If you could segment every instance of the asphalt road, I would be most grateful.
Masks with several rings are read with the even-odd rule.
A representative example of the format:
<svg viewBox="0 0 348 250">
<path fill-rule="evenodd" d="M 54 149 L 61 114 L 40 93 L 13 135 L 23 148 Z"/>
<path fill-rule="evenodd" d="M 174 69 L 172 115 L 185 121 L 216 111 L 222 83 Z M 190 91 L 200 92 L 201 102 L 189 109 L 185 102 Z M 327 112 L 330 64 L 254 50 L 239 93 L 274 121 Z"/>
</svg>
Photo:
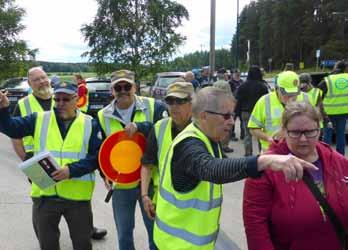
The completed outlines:
<svg viewBox="0 0 348 250">
<path fill-rule="evenodd" d="M 14 152 L 10 140 L 5 136 L 0 134 L 0 175 L 2 179 L 0 182 L 0 219 L 1 223 L 0 236 L 0 250 L 18 250 L 22 249 L 33 250 L 38 250 L 39 246 L 32 228 L 31 215 L 31 207 L 32 203 L 29 196 L 30 190 L 30 186 L 25 176 L 17 167 L 19 161 Z M 219 237 L 216 248 L 220 250 L 227 249 L 231 250 L 242 249 L 246 249 L 244 230 L 242 223 L 241 210 L 243 181 L 237 183 L 225 185 L 224 190 L 224 203 L 221 216 L 221 228 Z M 94 222 L 96 226 L 108 229 L 108 234 L 104 240 L 98 241 L 93 241 L 93 246 L 95 250 L 118 249 L 116 241 L 117 236 L 110 203 L 106 204 L 104 201 L 106 191 L 100 178 L 97 179 L 93 200 Z M 134 234 L 136 249 L 147 249 L 147 235 L 140 214 L 139 208 L 137 208 L 136 219 L 136 224 Z M 72 248 L 66 224 L 63 218 L 60 224 L 61 234 L 60 240 L 61 246 L 61 250 L 67 250 Z M 241 150 L 240 143 L 231 143 L 237 152 Z"/>
</svg>

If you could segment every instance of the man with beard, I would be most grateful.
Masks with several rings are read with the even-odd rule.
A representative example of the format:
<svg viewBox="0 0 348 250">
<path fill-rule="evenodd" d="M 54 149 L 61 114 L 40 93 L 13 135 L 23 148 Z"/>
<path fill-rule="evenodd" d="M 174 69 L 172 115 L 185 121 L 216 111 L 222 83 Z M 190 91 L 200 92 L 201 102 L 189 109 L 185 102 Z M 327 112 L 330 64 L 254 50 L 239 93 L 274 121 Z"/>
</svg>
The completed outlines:
<svg viewBox="0 0 348 250">
<path fill-rule="evenodd" d="M 41 112 L 50 110 L 53 106 L 52 96 L 52 92 L 49 79 L 45 71 L 40 67 L 34 67 L 28 70 L 28 83 L 32 90 L 32 93 L 25 97 L 21 98 L 15 108 L 13 115 L 23 117 L 31 114 L 35 112 Z M 31 135 L 21 139 L 12 139 L 12 143 L 15 151 L 18 157 L 22 160 L 28 159 L 33 156 L 33 141 Z"/>
<path fill-rule="evenodd" d="M 94 170 L 98 168 L 98 150 L 101 142 L 98 136 L 99 130 L 98 125 L 91 117 L 80 112 L 76 106 L 77 100 L 77 86 L 69 82 L 61 82 L 55 86 L 54 97 L 55 107 L 51 110 L 43 112 L 35 112 L 25 117 L 11 117 L 9 113 L 9 101 L 5 93 L 0 92 L 0 131 L 11 138 L 22 138 L 30 135 L 33 139 L 33 151 L 35 155 L 45 151 L 50 152 L 61 168 L 52 173 L 52 177 L 56 180 L 68 179 L 47 188 L 41 188 L 32 182 L 31 195 L 33 201 L 32 212 L 32 217 L 37 236 L 42 250 L 60 250 L 59 238 L 60 234 L 59 225 L 62 215 L 65 219 L 68 226 L 74 250 L 91 250 L 92 246 L 90 238 L 92 233 L 92 221 L 91 200 L 95 184 Z M 43 83 L 47 77 L 42 73 L 37 82 Z"/>
<path fill-rule="evenodd" d="M 130 137 L 138 131 L 147 136 L 151 128 L 153 123 L 163 118 L 163 114 L 166 113 L 164 104 L 159 101 L 156 101 L 152 98 L 142 97 L 135 95 L 136 90 L 135 77 L 135 73 L 128 70 L 119 70 L 112 73 L 111 79 L 112 91 L 114 99 L 110 104 L 98 112 L 98 118 L 104 139 L 117 131 L 124 131 Z M 134 242 L 133 233 L 135 221 L 135 209 L 137 201 L 141 208 L 143 220 L 147 230 L 149 238 L 149 246 L 150 250 L 156 249 L 154 244 L 152 235 L 153 227 L 153 222 L 146 216 L 141 199 L 139 181 L 129 184 L 125 184 L 114 182 L 112 188 L 108 181 L 105 181 L 106 187 L 112 190 L 112 204 L 118 237 L 119 250 L 134 249 Z"/>
</svg>

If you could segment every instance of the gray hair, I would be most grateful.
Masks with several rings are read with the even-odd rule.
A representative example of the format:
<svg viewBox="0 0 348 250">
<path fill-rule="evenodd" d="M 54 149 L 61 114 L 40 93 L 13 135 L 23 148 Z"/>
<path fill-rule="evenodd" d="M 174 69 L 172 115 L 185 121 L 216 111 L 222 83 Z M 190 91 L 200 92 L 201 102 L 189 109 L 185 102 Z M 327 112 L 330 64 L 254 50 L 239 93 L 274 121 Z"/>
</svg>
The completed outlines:
<svg viewBox="0 0 348 250">
<path fill-rule="evenodd" d="M 226 100 L 227 99 L 232 101 L 235 102 L 235 101 L 234 97 L 230 94 L 219 88 L 213 87 L 205 87 L 197 92 L 197 93 L 193 95 L 192 106 L 193 119 L 196 120 L 199 116 L 200 113 L 206 111 L 206 110 L 217 111 L 222 102 Z"/>
</svg>

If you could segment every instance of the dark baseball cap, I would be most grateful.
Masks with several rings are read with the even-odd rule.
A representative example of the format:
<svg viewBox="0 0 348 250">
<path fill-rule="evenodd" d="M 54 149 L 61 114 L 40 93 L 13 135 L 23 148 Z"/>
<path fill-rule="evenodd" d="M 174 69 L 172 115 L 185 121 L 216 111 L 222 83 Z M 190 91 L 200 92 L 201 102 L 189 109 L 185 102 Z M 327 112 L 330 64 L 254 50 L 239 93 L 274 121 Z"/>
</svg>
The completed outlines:
<svg viewBox="0 0 348 250">
<path fill-rule="evenodd" d="M 63 81 L 61 82 L 60 82 L 54 86 L 54 93 L 61 93 L 72 94 L 76 94 L 77 92 L 77 85 L 75 83 L 67 81 Z"/>
</svg>

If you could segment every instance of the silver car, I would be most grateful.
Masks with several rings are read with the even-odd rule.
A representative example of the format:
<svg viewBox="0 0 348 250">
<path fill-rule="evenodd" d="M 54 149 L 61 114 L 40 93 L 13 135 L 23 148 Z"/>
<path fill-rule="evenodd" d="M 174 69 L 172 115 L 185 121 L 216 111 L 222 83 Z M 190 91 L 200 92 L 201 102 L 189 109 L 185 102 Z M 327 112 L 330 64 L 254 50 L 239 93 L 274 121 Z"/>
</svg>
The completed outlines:
<svg viewBox="0 0 348 250">
<path fill-rule="evenodd" d="M 157 73 L 155 82 L 153 86 L 151 87 L 150 92 L 150 96 L 155 98 L 158 99 L 162 99 L 164 98 L 166 94 L 166 90 L 169 84 L 173 83 L 175 81 L 180 78 L 184 78 L 185 73 L 183 72 L 164 72 L 160 73 Z"/>
</svg>

